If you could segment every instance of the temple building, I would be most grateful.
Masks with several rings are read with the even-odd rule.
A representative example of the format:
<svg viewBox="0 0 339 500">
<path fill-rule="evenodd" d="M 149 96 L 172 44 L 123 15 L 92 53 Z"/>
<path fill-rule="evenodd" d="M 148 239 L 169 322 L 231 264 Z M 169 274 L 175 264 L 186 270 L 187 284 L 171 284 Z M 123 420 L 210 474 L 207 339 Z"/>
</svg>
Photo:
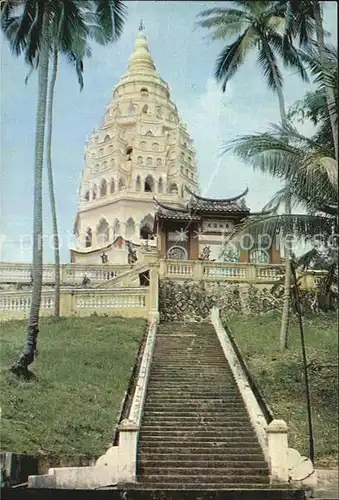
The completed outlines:
<svg viewBox="0 0 339 500">
<path fill-rule="evenodd" d="M 249 249 L 231 248 L 224 244 L 234 228 L 251 214 L 244 200 L 247 190 L 237 197 L 226 199 L 209 199 L 198 195 L 199 185 L 195 151 L 192 140 L 171 99 L 168 85 L 156 71 L 155 65 L 149 50 L 143 26 L 141 25 L 135 41 L 134 50 L 129 60 L 127 72 L 122 76 L 113 91 L 112 99 L 106 109 L 102 123 L 98 129 L 93 131 L 87 142 L 83 172 L 79 192 L 78 207 L 74 229 L 77 241 L 76 248 L 71 248 L 71 262 L 87 264 L 99 264 L 103 262 L 126 264 L 129 256 L 138 254 L 138 248 L 143 245 L 157 249 L 160 257 L 174 259 L 199 259 L 220 261 L 280 263 L 280 248 L 258 249 L 255 244 Z"/>
<path fill-rule="evenodd" d="M 151 239 L 153 230 L 155 208 L 153 196 L 163 203 L 182 208 L 189 195 L 185 189 L 186 185 L 195 192 L 198 188 L 198 177 L 193 142 L 184 123 L 180 119 L 177 108 L 171 99 L 168 85 L 156 71 L 155 65 L 149 50 L 144 30 L 141 25 L 135 43 L 134 50 L 129 60 L 127 72 L 123 75 L 113 91 L 112 99 L 106 109 L 101 126 L 92 133 L 86 146 L 85 161 L 79 193 L 78 208 L 74 229 L 78 245 L 70 251 L 72 262 L 91 263 L 101 263 L 100 256 L 104 248 L 110 262 L 126 263 L 125 239 L 131 241 L 136 247 L 146 240 L 155 245 L 155 238 Z"/>
</svg>

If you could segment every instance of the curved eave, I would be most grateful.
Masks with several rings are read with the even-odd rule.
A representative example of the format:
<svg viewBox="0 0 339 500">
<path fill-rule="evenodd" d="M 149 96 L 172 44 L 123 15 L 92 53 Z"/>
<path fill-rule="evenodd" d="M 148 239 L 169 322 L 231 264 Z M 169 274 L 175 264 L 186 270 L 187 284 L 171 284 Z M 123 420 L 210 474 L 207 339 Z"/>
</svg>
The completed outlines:
<svg viewBox="0 0 339 500">
<path fill-rule="evenodd" d="M 203 197 L 198 195 L 193 192 L 185 185 L 185 188 L 188 193 L 195 198 L 199 200 L 211 202 L 224 203 L 236 201 L 240 199 L 248 194 L 248 188 L 246 188 L 244 192 L 234 197 L 225 199 L 216 199 Z"/>
<path fill-rule="evenodd" d="M 188 214 L 188 212 L 186 209 L 176 208 L 162 203 L 157 200 L 156 197 L 153 197 L 153 199 L 158 206 L 166 210 L 173 211 L 171 212 L 176 212 Z"/>
</svg>

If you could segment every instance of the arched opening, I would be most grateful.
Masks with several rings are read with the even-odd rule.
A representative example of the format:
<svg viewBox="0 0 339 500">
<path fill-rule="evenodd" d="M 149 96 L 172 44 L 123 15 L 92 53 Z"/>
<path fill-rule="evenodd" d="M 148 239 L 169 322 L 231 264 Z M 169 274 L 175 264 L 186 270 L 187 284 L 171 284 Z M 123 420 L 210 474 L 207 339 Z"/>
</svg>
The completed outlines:
<svg viewBox="0 0 339 500">
<path fill-rule="evenodd" d="M 153 192 L 154 190 L 154 181 L 152 177 L 153 176 L 148 175 L 145 180 L 144 189 L 145 192 Z"/>
<path fill-rule="evenodd" d="M 143 141 L 141 142 L 140 143 L 140 149 L 145 150 L 146 148 L 146 143 L 147 142 Z"/>
<path fill-rule="evenodd" d="M 116 240 L 119 235 L 120 237 L 121 232 L 121 228 L 120 223 L 118 219 L 117 218 L 114 222 L 113 227 L 113 241 L 115 241 Z"/>
<path fill-rule="evenodd" d="M 161 165 L 162 167 L 162 159 L 161 158 L 157 158 L 156 161 L 156 165 L 160 167 Z"/>
<path fill-rule="evenodd" d="M 115 184 L 114 179 L 111 179 L 110 184 L 110 192 L 111 194 L 115 192 Z"/>
<path fill-rule="evenodd" d="M 147 136 L 154 136 L 154 133 L 150 130 L 146 132 L 148 133 L 144 134 Z"/>
<path fill-rule="evenodd" d="M 84 195 L 84 199 L 87 203 L 90 199 L 90 192 L 88 191 L 86 191 Z"/>
<path fill-rule="evenodd" d="M 101 245 L 106 244 L 109 238 L 109 225 L 105 218 L 101 219 L 97 227 L 97 241 L 98 245 Z"/>
<path fill-rule="evenodd" d="M 99 155 L 101 158 L 104 154 L 104 150 L 102 147 L 99 151 Z"/>
<path fill-rule="evenodd" d="M 144 87 L 142 87 L 140 93 L 141 91 L 141 96 L 148 97 L 149 93 L 148 89 Z"/>
<path fill-rule="evenodd" d="M 159 144 L 157 143 L 153 143 L 152 146 L 153 151 L 158 151 L 159 149 Z"/>
<path fill-rule="evenodd" d="M 114 167 L 115 167 L 115 158 L 112 158 L 110 161 L 111 166 Z"/>
<path fill-rule="evenodd" d="M 125 180 L 122 178 L 120 178 L 119 181 L 118 185 L 118 189 L 121 190 L 125 188 L 126 186 Z"/>
<path fill-rule="evenodd" d="M 107 182 L 104 178 L 101 182 L 100 189 L 100 196 L 102 197 L 107 195 Z"/>
<path fill-rule="evenodd" d="M 111 138 L 109 134 L 107 134 L 104 139 L 104 142 L 106 142 L 110 140 Z"/>
<path fill-rule="evenodd" d="M 128 109 L 128 114 L 131 115 L 135 114 L 136 112 L 136 106 L 135 106 L 132 104 L 131 103 Z"/>
<path fill-rule="evenodd" d="M 163 182 L 161 177 L 158 182 L 158 191 L 159 193 L 163 193 Z"/>
<path fill-rule="evenodd" d="M 97 196 L 97 186 L 94 184 L 92 188 L 92 200 L 95 200 Z"/>
<path fill-rule="evenodd" d="M 85 239 L 85 247 L 87 248 L 92 246 L 92 232 L 91 228 L 88 228 L 86 232 Z"/>
<path fill-rule="evenodd" d="M 184 186 L 181 186 L 181 197 L 184 198 L 185 193 Z"/>
<path fill-rule="evenodd" d="M 143 239 L 154 239 L 152 238 L 153 232 L 154 220 L 153 215 L 149 214 L 141 221 L 140 226 L 140 238 Z"/>
<path fill-rule="evenodd" d="M 137 159 L 137 163 L 138 165 L 142 165 L 143 163 L 143 158 L 142 156 L 138 156 Z"/>
<path fill-rule="evenodd" d="M 189 178 L 189 171 L 187 168 L 185 172 L 187 178 L 188 176 Z"/>
<path fill-rule="evenodd" d="M 169 193 L 172 194 L 178 194 L 179 190 L 178 191 L 178 187 L 176 183 L 172 183 L 171 185 L 170 183 L 169 189 Z"/>
<path fill-rule="evenodd" d="M 149 107 L 147 106 L 149 105 L 145 104 L 142 109 L 142 113 L 147 114 L 148 112 Z"/>
<path fill-rule="evenodd" d="M 133 219 L 133 218 L 130 217 L 127 221 L 126 226 L 126 238 L 132 238 L 135 233 L 135 223 Z"/>
<path fill-rule="evenodd" d="M 147 158 L 146 162 L 147 166 L 152 166 L 153 162 L 153 161 L 152 157 L 147 157 Z"/>
<path fill-rule="evenodd" d="M 133 148 L 131 146 L 127 146 L 126 149 L 126 155 L 130 156 L 132 154 L 133 150 Z"/>
<path fill-rule="evenodd" d="M 136 191 L 139 192 L 141 191 L 141 180 L 140 176 L 137 176 L 136 183 Z"/>
</svg>

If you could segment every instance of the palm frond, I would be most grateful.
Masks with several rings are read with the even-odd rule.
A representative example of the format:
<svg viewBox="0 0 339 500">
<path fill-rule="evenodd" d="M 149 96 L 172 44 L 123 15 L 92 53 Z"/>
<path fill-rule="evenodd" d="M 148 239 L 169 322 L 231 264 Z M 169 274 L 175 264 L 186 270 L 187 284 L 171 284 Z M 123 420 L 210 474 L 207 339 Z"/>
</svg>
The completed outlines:
<svg viewBox="0 0 339 500">
<path fill-rule="evenodd" d="M 270 46 L 268 40 L 262 37 L 260 41 L 260 46 L 257 60 L 258 64 L 261 68 L 266 81 L 270 89 L 277 93 L 278 88 L 282 88 L 283 82 L 283 77 L 279 69 L 277 62 L 276 57 Z"/>
<path fill-rule="evenodd" d="M 120 0 L 93 0 L 95 7 L 95 11 L 98 17 L 98 24 L 101 26 L 103 35 L 105 38 L 106 42 L 114 41 L 120 38 L 126 18 L 127 12 L 127 6 Z"/>
</svg>

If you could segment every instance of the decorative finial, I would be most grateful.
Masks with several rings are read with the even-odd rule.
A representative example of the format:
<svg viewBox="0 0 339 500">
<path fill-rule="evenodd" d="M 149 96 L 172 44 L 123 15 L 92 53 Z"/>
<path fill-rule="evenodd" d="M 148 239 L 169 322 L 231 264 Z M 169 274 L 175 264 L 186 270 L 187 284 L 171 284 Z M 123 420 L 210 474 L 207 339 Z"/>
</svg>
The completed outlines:
<svg viewBox="0 0 339 500">
<path fill-rule="evenodd" d="M 139 27 L 139 31 L 144 31 L 145 27 L 144 26 L 143 19 L 141 19 Z"/>
</svg>

